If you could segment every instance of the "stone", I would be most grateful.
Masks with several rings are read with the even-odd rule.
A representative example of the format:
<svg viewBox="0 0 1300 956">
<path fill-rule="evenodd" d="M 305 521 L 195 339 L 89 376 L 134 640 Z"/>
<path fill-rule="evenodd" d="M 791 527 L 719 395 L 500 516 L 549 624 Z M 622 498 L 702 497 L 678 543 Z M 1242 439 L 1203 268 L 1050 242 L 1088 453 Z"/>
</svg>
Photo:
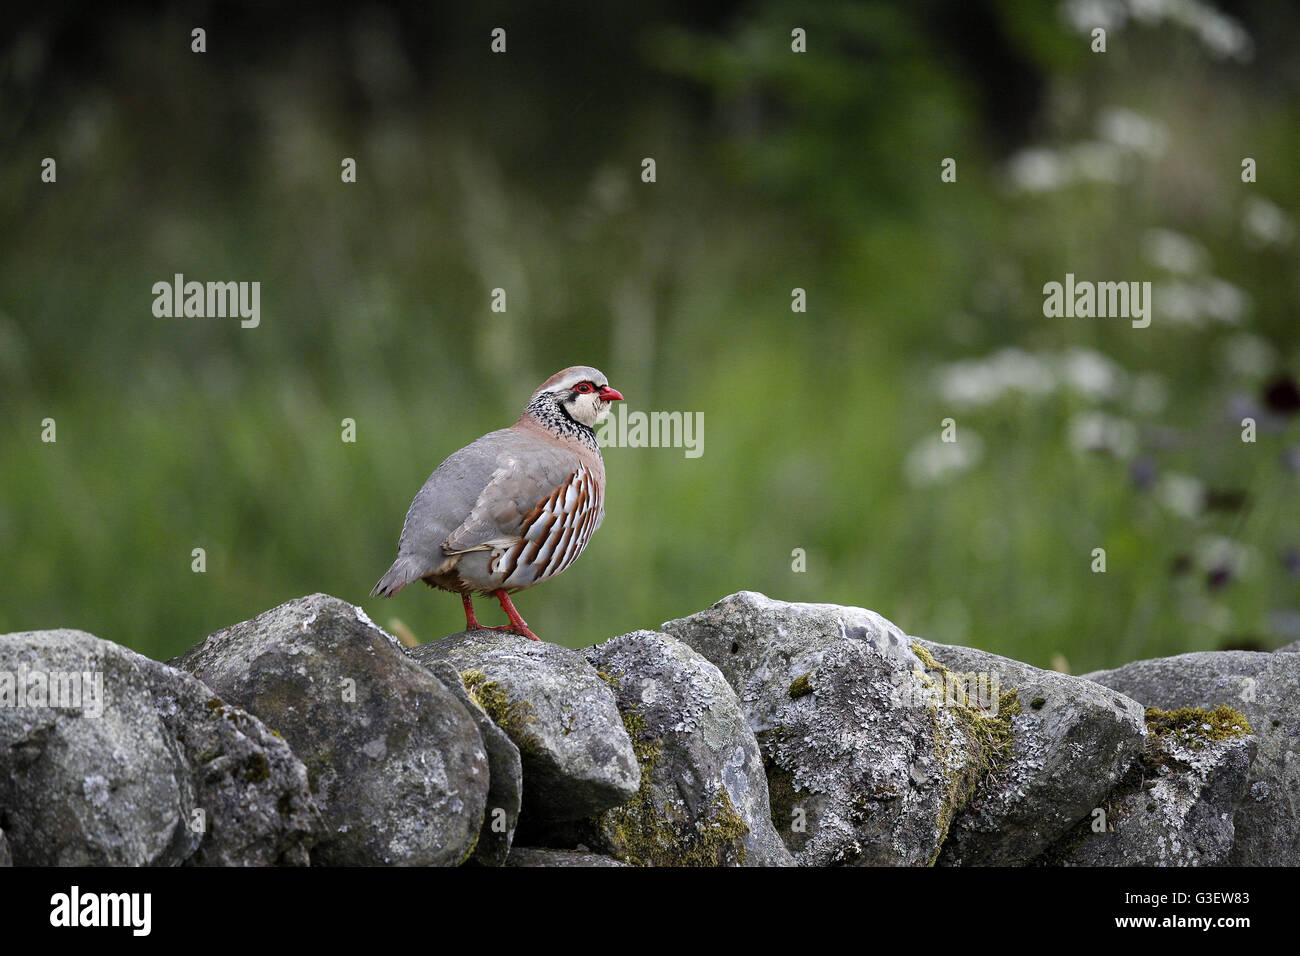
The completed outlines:
<svg viewBox="0 0 1300 956">
<path fill-rule="evenodd" d="M 1247 793 L 1234 814 L 1235 845 L 1223 864 L 1250 866 L 1300 866 L 1300 815 L 1295 812 L 1295 794 L 1300 793 L 1300 654 L 1242 651 L 1207 651 L 1130 663 L 1114 670 L 1100 671 L 1083 676 L 1128 695 L 1147 706 L 1173 711 L 1183 707 L 1211 708 L 1223 703 L 1242 712 L 1254 730 L 1257 750 L 1249 775 Z"/>
<path fill-rule="evenodd" d="M 956 815 L 938 862 L 942 865 L 1010 866 L 1030 863 L 1102 803 L 1141 754 L 1146 736 L 1143 706 L 1125 696 L 1084 679 L 1038 668 L 973 648 L 944 645 L 916 639 L 939 663 L 975 682 L 985 682 L 995 700 L 1009 689 L 1015 689 L 1020 711 L 1012 717 L 1011 754 L 995 773 L 986 776 L 968 805 Z"/>
<path fill-rule="evenodd" d="M 598 854 L 573 850 L 516 847 L 512 850 L 504 865 L 512 867 L 622 867 L 628 865 L 613 858 Z"/>
<path fill-rule="evenodd" d="M 597 849 L 633 864 L 657 866 L 688 865 L 793 865 L 793 859 L 773 827 L 762 755 L 734 693 L 718 669 L 689 647 L 669 635 L 639 630 L 588 649 L 585 656 L 611 686 L 640 761 L 642 782 L 635 799 L 604 812 L 593 821 L 589 842 Z"/>
<path fill-rule="evenodd" d="M 522 816 L 536 823 L 579 819 L 624 802 L 637 794 L 641 772 L 610 688 L 583 657 L 573 650 L 509 633 L 480 629 L 418 646 L 408 651 L 414 660 L 426 665 L 441 661 L 456 668 L 469 691 L 519 749 L 523 776 Z"/>
<path fill-rule="evenodd" d="M 425 665 L 444 686 L 451 690 L 474 719 L 484 743 L 489 762 L 489 784 L 483 824 L 471 861 L 479 865 L 502 866 L 508 857 L 517 825 L 522 802 L 522 768 L 519 750 L 506 734 L 495 724 L 482 707 L 466 690 L 459 672 L 447 662 L 433 661 Z"/>
<path fill-rule="evenodd" d="M 702 612 L 663 625 L 662 631 L 692 647 L 717 667 L 735 691 L 764 756 L 774 825 L 798 864 L 929 865 L 935 861 L 953 818 L 1005 743 L 1006 720 L 969 707 L 938 706 L 934 689 L 937 677 L 914 652 L 911 640 L 885 618 L 862 608 L 780 602 L 754 592 L 737 592 Z"/>
<path fill-rule="evenodd" d="M 260 720 L 239 707 L 223 702 L 195 677 L 142 656 L 136 661 L 149 683 L 157 711 L 188 769 L 193 791 L 193 806 L 202 811 L 199 839 L 188 865 L 233 866 L 309 865 L 309 849 L 323 833 L 324 824 L 310 792 L 306 768 L 283 739 L 271 732 Z M 192 809 L 187 826 L 195 819 Z"/>
<path fill-rule="evenodd" d="M 488 758 L 474 720 L 459 700 L 426 669 L 407 657 L 396 640 L 373 624 L 360 609 L 329 595 L 315 594 L 287 602 L 254 618 L 215 633 L 174 662 L 209 686 L 219 698 L 247 710 L 281 735 L 306 767 L 312 795 L 325 821 L 325 833 L 310 852 L 313 865 L 459 865 L 471 855 L 481 830 L 489 783 Z"/>
<path fill-rule="evenodd" d="M 1212 710 L 1185 708 L 1175 712 L 1149 710 L 1146 722 L 1150 730 L 1143 755 L 1121 786 L 1104 803 L 1102 816 L 1083 821 L 1060 845 L 1045 855 L 1043 862 L 1058 865 L 1107 866 L 1211 866 L 1223 863 L 1234 847 L 1234 812 L 1246 794 L 1250 767 L 1257 748 L 1248 723 L 1240 713 L 1222 705 Z"/>
<path fill-rule="evenodd" d="M 155 709 L 150 683 L 134 652 L 81 631 L 64 629 L 0 635 L 0 815 L 14 866 L 135 866 L 180 864 L 199 841 L 185 825 L 195 799 L 186 768 Z"/>
</svg>

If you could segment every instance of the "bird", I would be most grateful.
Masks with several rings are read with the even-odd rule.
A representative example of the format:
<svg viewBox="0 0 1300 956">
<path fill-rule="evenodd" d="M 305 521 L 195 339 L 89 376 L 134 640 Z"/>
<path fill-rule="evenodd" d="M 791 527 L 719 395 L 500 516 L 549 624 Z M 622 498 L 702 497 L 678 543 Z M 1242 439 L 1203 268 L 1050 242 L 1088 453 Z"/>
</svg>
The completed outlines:
<svg viewBox="0 0 1300 956">
<path fill-rule="evenodd" d="M 397 557 L 370 594 L 390 598 L 415 580 L 461 595 L 468 630 L 485 629 L 510 632 L 539 641 L 512 603 L 510 595 L 561 574 L 581 554 L 604 519 L 605 468 L 594 428 L 608 416 L 612 402 L 624 399 L 600 370 L 587 366 L 572 366 L 553 374 L 535 390 L 518 420 L 512 426 L 488 433 L 449 456 L 434 471 L 411 502 L 400 536 Z M 496 596 L 510 623 L 486 629 L 476 621 L 473 594 Z"/>
</svg>

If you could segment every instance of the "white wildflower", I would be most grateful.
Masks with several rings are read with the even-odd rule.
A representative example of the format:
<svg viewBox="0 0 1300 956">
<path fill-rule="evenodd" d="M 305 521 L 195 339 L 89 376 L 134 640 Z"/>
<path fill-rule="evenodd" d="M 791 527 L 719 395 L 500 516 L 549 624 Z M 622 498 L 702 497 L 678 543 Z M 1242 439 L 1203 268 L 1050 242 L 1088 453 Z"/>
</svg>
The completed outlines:
<svg viewBox="0 0 1300 956">
<path fill-rule="evenodd" d="M 1192 549 L 1198 567 L 1204 570 L 1227 569 L 1234 575 L 1240 577 L 1250 572 L 1255 565 L 1257 556 L 1255 550 L 1242 542 L 1223 536 L 1206 535 L 1199 538 Z"/>
<path fill-rule="evenodd" d="M 1067 0 L 1062 7 L 1062 13 L 1067 21 L 1077 32 L 1088 33 L 1095 28 L 1100 27 L 1109 31 L 1122 28 L 1127 19 L 1128 12 L 1122 0 Z"/>
<path fill-rule="evenodd" d="M 1138 437 L 1136 426 L 1128 420 L 1096 411 L 1091 411 L 1073 415 L 1069 425 L 1070 444 L 1077 453 L 1107 453 L 1117 458 L 1126 459 L 1132 456 L 1137 449 Z"/>
<path fill-rule="evenodd" d="M 905 458 L 904 470 L 908 480 L 915 488 L 931 485 L 949 478 L 972 467 L 983 458 L 983 440 L 968 428 L 962 428 L 957 442 L 943 442 L 937 435 L 925 438 L 911 449 Z"/>
<path fill-rule="evenodd" d="M 1208 256 L 1203 246 L 1190 237 L 1170 229 L 1155 228 L 1147 231 L 1143 236 L 1142 243 L 1144 255 L 1154 265 L 1170 272 L 1189 275 L 1201 272 L 1208 264 Z"/>
<path fill-rule="evenodd" d="M 1059 188 L 1067 183 L 1071 177 L 1068 165 L 1060 154 L 1054 151 L 1042 148 L 1031 148 L 1019 151 L 1008 161 L 1007 174 L 1013 188 L 1028 192 L 1041 192 Z"/>
<path fill-rule="evenodd" d="M 1098 119 L 1098 130 L 1103 139 L 1139 154 L 1153 158 L 1163 153 L 1168 140 L 1168 135 L 1163 125 L 1127 108 L 1112 107 L 1102 111 Z"/>
<path fill-rule="evenodd" d="M 1243 229 L 1249 241 L 1258 246 L 1288 245 L 1295 236 L 1295 228 L 1293 222 L 1280 207 L 1268 200 L 1257 197 L 1250 197 L 1245 204 L 1243 211 Z"/>
<path fill-rule="evenodd" d="M 1249 308 L 1250 298 L 1242 289 L 1225 280 L 1213 277 L 1206 277 L 1202 286 L 1204 312 L 1210 317 L 1226 324 L 1237 324 L 1241 322 Z"/>
<path fill-rule="evenodd" d="M 1160 477 L 1156 489 L 1156 495 L 1163 505 L 1174 513 L 1187 518 L 1197 517 L 1203 509 L 1205 493 L 1203 484 L 1196 478 L 1181 473 L 1167 472 Z"/>
<path fill-rule="evenodd" d="M 1126 382 L 1127 374 L 1122 367 L 1107 356 L 1097 351 L 1080 347 L 1068 349 L 1059 360 L 1061 378 L 1073 390 L 1094 399 L 1107 399 L 1115 397 Z"/>
<path fill-rule="evenodd" d="M 977 407 L 994 403 L 1010 390 L 1018 391 L 1031 396 L 1046 394 L 1055 388 L 1056 380 L 1049 367 L 1035 356 L 1020 349 L 1010 348 L 1001 350 L 988 358 L 965 360 L 950 364 L 940 370 L 938 385 L 940 393 L 948 402 L 968 407 Z"/>
</svg>

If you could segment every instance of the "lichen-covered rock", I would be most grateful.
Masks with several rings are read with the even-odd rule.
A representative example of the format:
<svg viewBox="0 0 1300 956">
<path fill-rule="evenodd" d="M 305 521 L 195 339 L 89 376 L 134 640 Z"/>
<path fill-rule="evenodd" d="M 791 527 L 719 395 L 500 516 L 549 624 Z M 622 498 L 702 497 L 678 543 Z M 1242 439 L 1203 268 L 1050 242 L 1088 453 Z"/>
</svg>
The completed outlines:
<svg viewBox="0 0 1300 956">
<path fill-rule="evenodd" d="M 1300 792 L 1300 655 L 1244 651 L 1216 651 L 1134 662 L 1113 670 L 1090 673 L 1083 676 L 1114 689 L 1150 707 L 1173 710 L 1186 706 L 1210 709 L 1222 703 L 1241 711 L 1254 729 L 1258 749 L 1250 771 L 1247 793 L 1234 814 L 1235 844 L 1224 865 L 1277 866 L 1300 866 L 1300 816 L 1295 809 L 1296 794 Z"/>
<path fill-rule="evenodd" d="M 1186 707 L 1173 712 L 1150 709 L 1145 719 L 1149 731 L 1143 756 L 1101 809 L 1103 814 L 1083 821 L 1043 858 L 1043 862 L 1060 865 L 1107 866 L 1204 866 L 1222 864 L 1234 845 L 1233 814 L 1244 795 L 1256 744 L 1247 720 L 1239 712 L 1222 705 L 1211 710 Z"/>
<path fill-rule="evenodd" d="M 309 848 L 323 833 L 323 821 L 310 793 L 306 768 L 285 742 L 251 714 L 214 696 L 211 690 L 193 676 L 140 656 L 136 662 L 147 678 L 158 713 L 187 766 L 194 791 L 193 807 L 186 821 L 198 844 L 187 864 L 215 866 L 309 865 Z"/>
<path fill-rule="evenodd" d="M 793 865 L 793 860 L 772 825 L 762 754 L 732 689 L 715 666 L 682 642 L 667 635 L 640 630 L 588 649 L 585 656 L 611 685 L 641 765 L 641 786 L 633 800 L 604 812 L 591 821 L 591 836 L 585 842 L 626 862 L 654 866 Z"/>
<path fill-rule="evenodd" d="M 184 825 L 193 806 L 193 793 L 185 767 L 156 711 L 149 682 L 132 651 L 79 630 L 58 630 L 0 635 L 0 812 L 4 816 L 7 842 L 15 865 L 108 866 L 176 865 L 192 852 L 198 838 Z"/>
<path fill-rule="evenodd" d="M 421 663 L 448 662 L 459 671 L 469 691 L 519 748 L 523 771 L 523 817 L 534 822 L 573 820 L 604 810 L 636 795 L 641 773 L 611 690 L 582 656 L 569 649 L 504 632 L 482 629 L 463 633 L 410 649 L 410 656 Z"/>
<path fill-rule="evenodd" d="M 481 705 L 467 690 L 459 673 L 450 663 L 432 660 L 425 665 L 441 683 L 454 693 L 474 719 L 484 743 L 489 763 L 489 785 L 482 828 L 471 861 L 480 865 L 497 866 L 504 864 L 509 854 L 520 812 L 522 796 L 522 774 L 520 753 L 516 745 L 491 719 Z"/>
<path fill-rule="evenodd" d="M 12 857 L 9 848 L 8 843 L 3 830 L 0 830 L 0 867 L 12 867 Z"/>
<path fill-rule="evenodd" d="M 985 686 L 992 697 L 1001 697 L 1008 689 L 1015 689 L 1020 711 L 1012 716 L 1012 741 L 1007 760 L 983 780 L 969 804 L 956 816 L 938 861 L 940 865 L 1020 865 L 1032 861 L 1100 804 L 1124 776 L 1142 750 L 1145 737 L 1144 708 L 1135 701 L 1085 679 L 1049 671 L 972 648 L 943 645 L 918 639 L 918 643 L 944 666 L 966 678 L 965 686 Z"/>
<path fill-rule="evenodd" d="M 622 867 L 628 865 L 610 857 L 598 854 L 573 850 L 516 847 L 512 850 L 504 865 L 512 867 Z"/>
<path fill-rule="evenodd" d="M 471 854 L 481 828 L 489 783 L 488 758 L 474 720 L 457 698 L 424 668 L 406 656 L 397 642 L 351 605 L 322 593 L 288 602 L 253 619 L 215 633 L 174 662 L 203 681 L 220 698 L 253 713 L 282 736 L 306 766 L 312 794 L 324 818 L 327 831 L 311 852 L 312 863 L 329 865 L 458 865 Z"/>
<path fill-rule="evenodd" d="M 926 667 L 900 629 L 873 612 L 861 608 L 779 602 L 754 592 L 739 592 L 698 614 L 665 624 L 662 631 L 690 645 L 716 666 L 735 690 L 764 755 L 774 826 L 801 865 L 845 864 L 922 865 L 934 862 L 954 814 L 970 797 L 979 778 L 999 759 L 1009 724 L 980 707 L 946 706 L 933 691 L 938 675 Z"/>
</svg>

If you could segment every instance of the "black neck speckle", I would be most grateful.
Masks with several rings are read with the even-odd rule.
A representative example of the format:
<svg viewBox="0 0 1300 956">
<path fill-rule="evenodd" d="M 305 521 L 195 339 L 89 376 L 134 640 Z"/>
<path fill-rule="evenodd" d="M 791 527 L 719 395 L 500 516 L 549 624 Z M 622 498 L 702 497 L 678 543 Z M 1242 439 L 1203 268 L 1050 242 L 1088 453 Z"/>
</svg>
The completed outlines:
<svg viewBox="0 0 1300 956">
<path fill-rule="evenodd" d="M 544 427 L 558 437 L 574 438 L 592 450 L 599 453 L 599 448 L 594 429 L 574 419 L 565 406 L 564 400 L 551 393 L 543 393 L 533 400 L 525 410 Z"/>
</svg>

